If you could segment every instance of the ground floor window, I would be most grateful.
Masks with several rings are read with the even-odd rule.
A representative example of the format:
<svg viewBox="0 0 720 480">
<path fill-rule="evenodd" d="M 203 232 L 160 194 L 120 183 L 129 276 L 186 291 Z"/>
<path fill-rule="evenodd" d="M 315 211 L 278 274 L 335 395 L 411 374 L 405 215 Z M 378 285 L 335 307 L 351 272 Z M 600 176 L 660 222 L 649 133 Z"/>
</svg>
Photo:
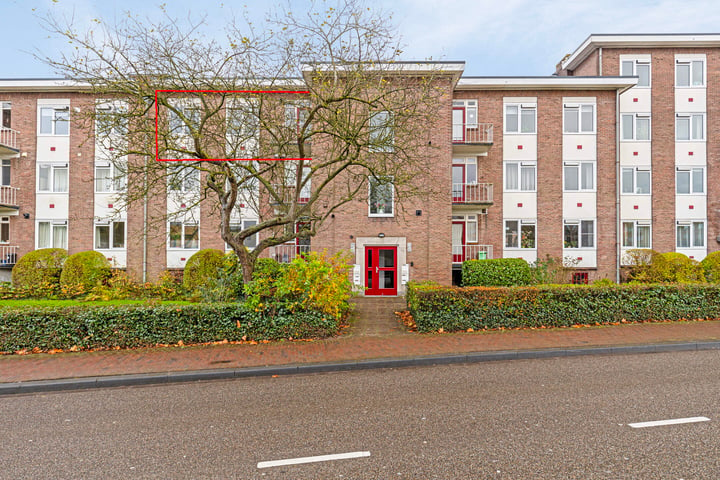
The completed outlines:
<svg viewBox="0 0 720 480">
<path fill-rule="evenodd" d="M 521 248 L 532 249 L 536 248 L 536 222 L 533 220 L 505 220 L 505 248 Z"/>
<path fill-rule="evenodd" d="M 630 248 L 640 248 L 647 249 L 651 248 L 651 226 L 649 221 L 622 221 L 622 246 Z"/>
<path fill-rule="evenodd" d="M 67 222 L 65 221 L 60 222 L 56 221 L 38 221 L 37 238 L 37 248 L 60 248 L 67 249 Z"/>
<path fill-rule="evenodd" d="M 195 249 L 199 248 L 199 227 L 198 223 L 170 222 L 169 229 L 169 240 L 168 247 L 175 249 Z"/>
<path fill-rule="evenodd" d="M 678 221 L 676 229 L 676 248 L 682 248 L 705 247 L 705 221 Z"/>
<path fill-rule="evenodd" d="M 9 243 L 9 230 L 10 232 L 9 223 L 9 217 L 0 217 L 0 243 Z"/>
<path fill-rule="evenodd" d="M 233 234 L 237 234 L 244 230 L 256 225 L 258 221 L 255 219 L 248 219 L 240 221 L 235 221 L 230 223 L 230 232 Z M 243 243 L 245 247 L 251 250 L 257 246 L 257 237 L 258 237 L 257 233 L 246 238 Z M 226 242 L 226 249 L 232 248 Z"/>
<path fill-rule="evenodd" d="M 595 220 L 566 220 L 564 223 L 564 248 L 593 248 L 595 245 L 594 239 L 595 233 Z"/>
<path fill-rule="evenodd" d="M 95 226 L 95 249 L 125 249 L 125 237 L 126 225 L 125 221 L 109 221 L 107 222 L 98 222 Z"/>
</svg>

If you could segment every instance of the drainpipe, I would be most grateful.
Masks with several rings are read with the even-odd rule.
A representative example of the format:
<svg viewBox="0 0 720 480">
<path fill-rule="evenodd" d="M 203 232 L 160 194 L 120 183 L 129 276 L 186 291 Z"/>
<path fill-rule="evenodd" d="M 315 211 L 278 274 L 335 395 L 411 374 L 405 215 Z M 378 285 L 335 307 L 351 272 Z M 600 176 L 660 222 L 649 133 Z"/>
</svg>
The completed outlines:
<svg viewBox="0 0 720 480">
<path fill-rule="evenodd" d="M 142 282 L 147 283 L 147 247 L 148 243 L 147 238 L 148 233 L 147 228 L 148 206 L 148 196 L 149 192 L 146 190 L 143 200 L 143 244 L 142 267 Z M 147 190 L 148 182 L 148 174 L 147 170 L 148 166 L 148 161 L 146 156 L 144 162 L 144 180 L 145 188 Z"/>
<path fill-rule="evenodd" d="M 598 50 L 598 76 L 602 76 L 603 75 L 602 62 L 602 48 L 601 46 Z"/>
<path fill-rule="evenodd" d="M 621 253 L 621 241 L 620 241 L 622 232 L 620 203 L 621 183 L 620 150 L 620 91 L 616 89 L 616 199 L 615 203 L 616 211 L 616 235 L 615 239 L 616 245 L 616 283 L 620 283 Z"/>
</svg>

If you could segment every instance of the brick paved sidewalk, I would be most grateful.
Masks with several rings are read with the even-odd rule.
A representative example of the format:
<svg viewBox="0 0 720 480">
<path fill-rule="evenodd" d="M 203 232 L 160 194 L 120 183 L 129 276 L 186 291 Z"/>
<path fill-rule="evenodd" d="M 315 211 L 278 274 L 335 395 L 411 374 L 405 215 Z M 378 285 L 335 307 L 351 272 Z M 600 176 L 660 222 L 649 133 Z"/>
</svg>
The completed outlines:
<svg viewBox="0 0 720 480">
<path fill-rule="evenodd" d="M 224 345 L 157 348 L 115 351 L 0 356 L 0 382 L 12 382 L 129 374 L 175 372 L 208 369 L 249 367 L 328 362 L 354 361 L 384 358 L 403 358 L 420 356 L 462 354 L 491 351 L 636 345 L 672 342 L 690 342 L 720 340 L 720 321 L 707 321 L 610 326 L 579 328 L 482 332 L 451 334 L 408 334 L 388 325 L 388 333 L 382 334 L 376 327 L 371 334 L 363 334 L 363 328 L 356 326 L 350 329 L 351 333 L 335 338 L 310 342 L 282 342 L 253 345 Z"/>
</svg>

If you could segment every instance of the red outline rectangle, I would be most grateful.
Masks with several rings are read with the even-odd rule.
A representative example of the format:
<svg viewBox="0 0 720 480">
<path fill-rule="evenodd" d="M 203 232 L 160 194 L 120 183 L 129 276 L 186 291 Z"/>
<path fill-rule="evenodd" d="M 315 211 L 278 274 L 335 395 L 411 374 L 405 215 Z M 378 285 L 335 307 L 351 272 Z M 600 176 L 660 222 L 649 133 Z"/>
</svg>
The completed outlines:
<svg viewBox="0 0 720 480">
<path fill-rule="evenodd" d="M 211 159 L 198 159 L 194 158 L 180 159 L 159 159 L 159 152 L 158 125 L 159 110 L 158 99 L 158 92 L 179 93 L 253 93 L 257 94 L 261 93 L 278 94 L 310 94 L 310 91 L 278 90 L 171 90 L 155 89 L 155 145 L 156 149 L 155 154 L 155 160 L 162 162 L 189 161 L 282 161 L 300 160 L 311 161 L 311 158 L 233 158 Z"/>
</svg>

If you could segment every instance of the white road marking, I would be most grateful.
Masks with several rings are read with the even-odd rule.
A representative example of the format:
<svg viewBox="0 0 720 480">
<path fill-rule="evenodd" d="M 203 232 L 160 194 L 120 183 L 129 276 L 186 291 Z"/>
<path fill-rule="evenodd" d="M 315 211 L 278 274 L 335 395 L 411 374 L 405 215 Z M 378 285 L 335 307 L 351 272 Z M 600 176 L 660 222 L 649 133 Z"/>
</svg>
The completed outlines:
<svg viewBox="0 0 720 480">
<path fill-rule="evenodd" d="M 260 462 L 257 464 L 257 468 L 266 468 L 279 466 L 300 464 L 318 462 L 337 460 L 366 457 L 370 457 L 370 452 L 364 451 L 357 451 L 359 452 L 354 452 L 307 457 Z"/>
<path fill-rule="evenodd" d="M 706 417 L 690 417 L 688 418 L 682 418 L 665 420 L 644 422 L 636 423 L 629 423 L 628 426 L 635 428 L 641 428 L 659 426 L 679 424 L 701 422 L 710 421 L 710 419 Z"/>
</svg>

